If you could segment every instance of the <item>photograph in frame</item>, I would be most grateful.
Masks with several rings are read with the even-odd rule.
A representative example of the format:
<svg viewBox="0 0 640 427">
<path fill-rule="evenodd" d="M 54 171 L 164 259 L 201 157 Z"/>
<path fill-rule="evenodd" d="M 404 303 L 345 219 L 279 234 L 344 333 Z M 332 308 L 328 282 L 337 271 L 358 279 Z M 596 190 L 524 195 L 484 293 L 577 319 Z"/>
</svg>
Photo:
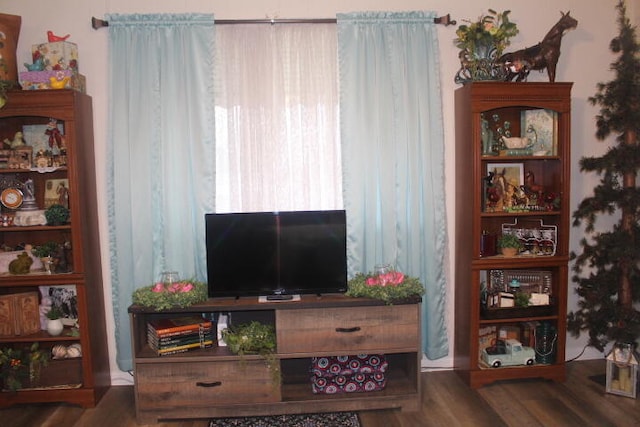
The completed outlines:
<svg viewBox="0 0 640 427">
<path fill-rule="evenodd" d="M 557 112 L 547 109 L 534 109 L 521 112 L 521 130 L 522 136 L 530 139 L 533 143 L 532 152 L 534 156 L 553 156 L 558 155 L 557 150 Z"/>
<path fill-rule="evenodd" d="M 518 195 L 522 192 L 521 187 L 524 183 L 524 165 L 521 163 L 487 163 L 486 180 L 487 182 L 484 196 L 485 198 L 484 208 L 485 212 L 498 212 L 508 210 L 515 206 Z"/>
</svg>

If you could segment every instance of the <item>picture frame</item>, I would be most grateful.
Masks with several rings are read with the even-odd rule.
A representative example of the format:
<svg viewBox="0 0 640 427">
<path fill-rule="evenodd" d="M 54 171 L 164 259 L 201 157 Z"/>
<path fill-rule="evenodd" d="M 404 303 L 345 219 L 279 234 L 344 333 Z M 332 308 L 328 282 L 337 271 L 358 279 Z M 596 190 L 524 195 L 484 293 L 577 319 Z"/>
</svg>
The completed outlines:
<svg viewBox="0 0 640 427">
<path fill-rule="evenodd" d="M 532 154 L 535 156 L 554 156 L 558 155 L 557 151 L 558 125 L 558 116 L 557 112 L 549 109 L 532 109 L 530 110 L 525 110 L 521 112 L 521 135 L 529 138 L 533 141 Z"/>
<path fill-rule="evenodd" d="M 42 328 L 46 329 L 46 313 L 53 307 L 58 308 L 63 314 L 62 321 L 65 326 L 72 326 L 77 322 L 78 316 L 78 311 L 77 290 L 75 285 L 52 285 L 50 286 L 40 286 L 39 289 L 41 297 L 40 311 L 41 315 Z"/>
<path fill-rule="evenodd" d="M 69 186 L 68 179 L 50 179 L 45 181 L 44 198 L 44 208 L 46 209 L 55 204 L 59 204 L 68 209 L 69 207 Z"/>
<path fill-rule="evenodd" d="M 485 201 L 484 206 L 485 212 L 498 212 L 508 210 L 517 204 L 516 199 L 521 191 L 521 186 L 524 185 L 524 163 L 488 163 L 486 173 L 486 188 L 484 194 Z"/>
</svg>

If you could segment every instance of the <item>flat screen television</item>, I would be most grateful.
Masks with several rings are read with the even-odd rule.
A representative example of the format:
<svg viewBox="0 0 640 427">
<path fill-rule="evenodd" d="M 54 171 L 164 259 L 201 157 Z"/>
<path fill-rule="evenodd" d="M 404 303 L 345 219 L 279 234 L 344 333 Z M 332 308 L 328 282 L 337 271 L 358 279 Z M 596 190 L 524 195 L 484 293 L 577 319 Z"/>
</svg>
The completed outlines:
<svg viewBox="0 0 640 427">
<path fill-rule="evenodd" d="M 344 293 L 347 287 L 346 226 L 346 214 L 344 210 L 326 210 L 322 211 L 296 211 L 205 214 L 208 292 L 210 297 L 266 296 L 271 299 L 286 298 L 291 295 L 310 294 Z"/>
</svg>

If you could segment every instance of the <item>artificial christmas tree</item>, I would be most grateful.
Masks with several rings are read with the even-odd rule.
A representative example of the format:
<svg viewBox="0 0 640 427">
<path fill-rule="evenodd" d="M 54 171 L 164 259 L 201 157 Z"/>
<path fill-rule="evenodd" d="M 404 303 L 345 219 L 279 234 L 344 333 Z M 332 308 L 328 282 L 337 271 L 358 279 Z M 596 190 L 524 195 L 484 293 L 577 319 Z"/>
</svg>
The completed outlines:
<svg viewBox="0 0 640 427">
<path fill-rule="evenodd" d="M 601 177 L 600 183 L 594 189 L 593 196 L 584 198 L 573 215 L 575 227 L 584 223 L 586 237 L 581 240 L 582 254 L 573 253 L 573 281 L 577 284 L 576 291 L 580 298 L 577 311 L 569 313 L 569 331 L 576 336 L 585 329 L 589 334 L 589 345 L 602 351 L 610 341 L 633 343 L 640 337 L 640 312 L 637 308 L 640 298 L 640 192 L 636 184 L 640 161 L 640 46 L 636 39 L 636 32 L 626 15 L 626 3 L 622 0 L 617 4 L 619 35 L 610 42 L 610 50 L 619 56 L 611 65 L 616 78 L 608 83 L 599 83 L 597 93 L 589 102 L 602 108 L 597 118 L 597 138 L 602 140 L 611 135 L 616 135 L 616 143 L 602 157 L 585 157 L 580 160 L 580 171 L 598 173 Z M 610 231 L 596 231 L 594 226 L 598 215 L 607 215 L 619 219 Z"/>
</svg>

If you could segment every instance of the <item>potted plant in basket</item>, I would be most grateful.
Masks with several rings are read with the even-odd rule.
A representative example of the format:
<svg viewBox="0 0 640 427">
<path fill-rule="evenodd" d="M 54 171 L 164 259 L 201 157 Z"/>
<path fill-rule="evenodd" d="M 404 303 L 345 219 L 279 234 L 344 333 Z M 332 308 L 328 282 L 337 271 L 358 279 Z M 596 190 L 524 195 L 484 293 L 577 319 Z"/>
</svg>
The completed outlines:
<svg viewBox="0 0 640 427">
<path fill-rule="evenodd" d="M 501 249 L 502 254 L 506 257 L 511 257 L 516 256 L 523 247 L 522 243 L 519 238 L 515 235 L 511 234 L 503 234 L 498 240 L 498 245 Z"/>
<path fill-rule="evenodd" d="M 459 56 L 462 65 L 455 77 L 455 83 L 465 83 L 480 80 L 503 80 L 506 74 L 504 68 L 495 63 L 504 50 L 510 43 L 510 39 L 519 33 L 517 25 L 509 20 L 510 11 L 499 12 L 489 9 L 487 14 L 480 16 L 477 21 L 460 25 L 456 31 L 457 38 L 453 42 L 461 50 Z"/>
</svg>

